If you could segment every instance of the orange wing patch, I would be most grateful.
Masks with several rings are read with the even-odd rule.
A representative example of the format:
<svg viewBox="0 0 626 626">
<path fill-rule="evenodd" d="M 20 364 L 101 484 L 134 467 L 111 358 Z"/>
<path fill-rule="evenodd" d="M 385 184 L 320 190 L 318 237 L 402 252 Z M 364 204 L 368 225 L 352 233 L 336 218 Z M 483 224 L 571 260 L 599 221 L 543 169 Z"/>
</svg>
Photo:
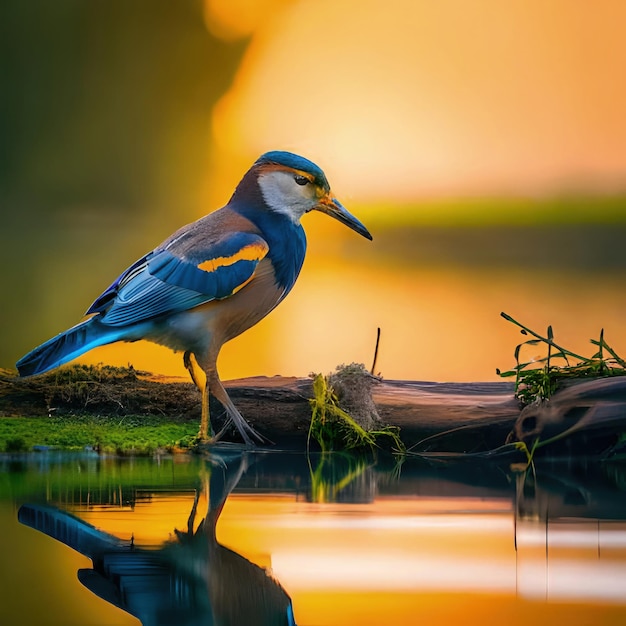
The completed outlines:
<svg viewBox="0 0 626 626">
<path fill-rule="evenodd" d="M 269 249 L 268 245 L 263 241 L 259 241 L 241 248 L 233 255 L 226 257 L 218 257 L 204 261 L 197 266 L 201 270 L 208 272 L 216 271 L 218 268 L 233 265 L 239 261 L 259 261 L 265 257 Z"/>
</svg>

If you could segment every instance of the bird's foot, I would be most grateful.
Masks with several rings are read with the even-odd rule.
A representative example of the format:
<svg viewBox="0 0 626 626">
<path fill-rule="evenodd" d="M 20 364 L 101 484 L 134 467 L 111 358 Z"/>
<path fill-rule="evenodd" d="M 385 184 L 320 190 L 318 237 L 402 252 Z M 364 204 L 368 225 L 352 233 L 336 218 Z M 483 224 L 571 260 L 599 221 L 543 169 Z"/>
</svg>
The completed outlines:
<svg viewBox="0 0 626 626">
<path fill-rule="evenodd" d="M 246 422 L 245 428 L 240 428 L 229 418 L 221 429 L 215 435 L 210 431 L 207 433 L 199 432 L 197 436 L 197 442 L 202 445 L 211 445 L 220 442 L 232 429 L 233 424 L 243 441 L 246 447 L 255 448 L 259 444 L 273 445 L 275 443 L 259 433 Z"/>
<path fill-rule="evenodd" d="M 264 444 L 273 445 L 273 442 L 256 431 L 244 418 L 240 416 L 241 422 L 239 422 L 230 416 L 222 428 L 218 431 L 216 435 L 211 438 L 211 442 L 218 442 L 225 436 L 233 425 L 239 433 L 244 442 L 247 447 L 254 448 L 257 446 L 257 442 L 260 444 Z"/>
</svg>

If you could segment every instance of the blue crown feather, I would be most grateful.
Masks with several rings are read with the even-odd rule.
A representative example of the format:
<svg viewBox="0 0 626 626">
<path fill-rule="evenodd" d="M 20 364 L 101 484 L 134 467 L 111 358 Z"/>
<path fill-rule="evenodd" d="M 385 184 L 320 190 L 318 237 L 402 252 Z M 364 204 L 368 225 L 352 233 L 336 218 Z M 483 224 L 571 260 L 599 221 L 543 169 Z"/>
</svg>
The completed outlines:
<svg viewBox="0 0 626 626">
<path fill-rule="evenodd" d="M 328 182 L 324 173 L 321 168 L 311 161 L 298 155 L 284 151 L 270 151 L 260 156 L 256 163 L 258 165 L 273 163 L 312 174 L 315 178 L 315 182 L 320 186 L 328 188 Z"/>
</svg>

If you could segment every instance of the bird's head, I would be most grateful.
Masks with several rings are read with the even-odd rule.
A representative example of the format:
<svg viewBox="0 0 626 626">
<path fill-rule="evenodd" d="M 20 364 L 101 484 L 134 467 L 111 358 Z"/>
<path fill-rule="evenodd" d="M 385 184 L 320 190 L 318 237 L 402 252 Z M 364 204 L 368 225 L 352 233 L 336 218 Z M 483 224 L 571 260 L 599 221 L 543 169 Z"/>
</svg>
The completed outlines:
<svg viewBox="0 0 626 626">
<path fill-rule="evenodd" d="M 295 154 L 282 151 L 274 151 L 263 154 L 250 169 L 256 176 L 260 190 L 266 205 L 271 210 L 285 215 L 297 223 L 306 212 L 317 210 L 333 217 L 361 235 L 371 240 L 372 236 L 367 229 L 357 218 L 350 214 L 332 194 L 326 177 L 321 169 L 311 161 Z"/>
</svg>

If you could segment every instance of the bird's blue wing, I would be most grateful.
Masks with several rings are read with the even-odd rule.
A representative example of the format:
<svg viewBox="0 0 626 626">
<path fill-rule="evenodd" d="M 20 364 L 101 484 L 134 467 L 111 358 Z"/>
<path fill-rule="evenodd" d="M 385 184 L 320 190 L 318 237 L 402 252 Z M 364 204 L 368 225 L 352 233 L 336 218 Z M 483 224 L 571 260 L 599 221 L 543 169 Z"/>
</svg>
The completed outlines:
<svg viewBox="0 0 626 626">
<path fill-rule="evenodd" d="M 140 322 L 165 314 L 179 312 L 212 300 L 227 298 L 245 286 L 253 277 L 258 263 L 268 254 L 268 244 L 260 236 L 249 233 L 233 233 L 203 248 L 199 246 L 193 248 L 193 258 L 177 254 L 175 249 L 160 248 L 139 260 L 118 278 L 91 306 L 88 313 L 101 313 L 101 322 L 114 326 L 123 326 Z"/>
<path fill-rule="evenodd" d="M 93 303 L 86 312 L 87 315 L 94 313 L 103 313 L 109 308 L 116 297 L 122 285 L 129 282 L 135 275 L 140 273 L 145 270 L 147 258 L 155 253 L 151 252 L 138 260 L 120 275 Z"/>
</svg>

